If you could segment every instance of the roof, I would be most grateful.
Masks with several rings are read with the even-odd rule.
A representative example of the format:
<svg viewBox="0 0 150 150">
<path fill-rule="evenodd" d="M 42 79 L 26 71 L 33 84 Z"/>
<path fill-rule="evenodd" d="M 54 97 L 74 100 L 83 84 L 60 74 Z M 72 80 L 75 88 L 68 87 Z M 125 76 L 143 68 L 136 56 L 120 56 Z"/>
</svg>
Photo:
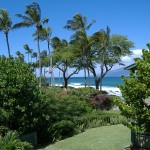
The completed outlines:
<svg viewBox="0 0 150 150">
<path fill-rule="evenodd" d="M 130 70 L 136 67 L 136 66 L 135 62 L 134 64 L 132 64 L 124 68 L 126 70 Z"/>
</svg>

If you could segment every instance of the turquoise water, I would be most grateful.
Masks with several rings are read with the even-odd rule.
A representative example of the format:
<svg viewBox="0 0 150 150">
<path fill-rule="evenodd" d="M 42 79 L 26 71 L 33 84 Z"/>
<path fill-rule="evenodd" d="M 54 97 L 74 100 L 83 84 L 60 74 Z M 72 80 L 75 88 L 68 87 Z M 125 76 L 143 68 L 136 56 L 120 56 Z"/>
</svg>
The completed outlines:
<svg viewBox="0 0 150 150">
<path fill-rule="evenodd" d="M 103 84 L 101 85 L 108 87 L 117 87 L 117 83 L 118 84 L 122 85 L 123 83 L 120 77 L 105 77 L 103 80 Z M 77 86 L 84 86 L 84 77 L 71 77 L 68 82 L 68 85 Z M 62 85 L 63 83 L 63 78 L 60 78 L 60 80 L 57 76 L 55 79 L 55 84 L 58 85 Z M 93 77 L 90 77 L 90 86 L 95 86 L 94 79 Z M 50 79 L 48 77 L 47 82 L 49 82 L 48 80 Z M 87 83 L 88 85 L 88 80 Z"/>
</svg>

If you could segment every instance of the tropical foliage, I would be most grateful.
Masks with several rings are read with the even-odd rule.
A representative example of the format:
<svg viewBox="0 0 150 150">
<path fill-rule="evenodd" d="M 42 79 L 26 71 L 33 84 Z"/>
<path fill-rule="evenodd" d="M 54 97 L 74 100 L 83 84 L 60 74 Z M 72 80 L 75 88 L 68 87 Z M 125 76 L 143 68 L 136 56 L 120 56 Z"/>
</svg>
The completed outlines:
<svg viewBox="0 0 150 150">
<path fill-rule="evenodd" d="M 150 118 L 149 116 L 150 108 L 150 65 L 150 44 L 147 44 L 149 50 L 143 49 L 143 54 L 142 58 L 139 58 L 135 59 L 136 69 L 135 67 L 135 72 L 130 71 L 130 77 L 128 78 L 123 77 L 124 85 L 120 86 L 119 87 L 125 100 L 124 102 L 121 101 L 117 99 L 115 99 L 115 101 L 118 105 L 123 115 L 130 119 L 130 122 L 128 122 L 127 126 L 133 130 L 137 132 L 145 131 L 146 132 L 150 132 Z"/>
<path fill-rule="evenodd" d="M 57 37 L 53 37 L 55 38 L 52 38 L 52 47 L 54 48 L 53 55 L 53 63 L 54 63 L 56 68 L 57 68 L 63 73 L 64 87 L 67 88 L 69 78 L 73 75 L 78 73 L 80 69 L 79 62 L 78 54 L 76 53 L 78 49 L 79 48 L 71 44 L 69 44 L 65 39 L 61 40 Z M 69 74 L 68 72 L 69 68 L 74 68 L 74 72 L 73 70 L 72 73 Z"/>
<path fill-rule="evenodd" d="M 36 131 L 38 138 L 38 143 L 41 144 L 48 142 L 53 142 L 73 135 L 81 132 L 86 129 L 106 125 L 124 123 L 136 130 L 143 129 L 141 130 L 149 131 L 149 106 L 144 100 L 150 96 L 149 85 L 150 85 L 149 80 L 149 56 L 150 58 L 149 51 L 143 49 L 143 59 L 136 59 L 137 72 L 131 74 L 129 79 L 123 78 L 125 85 L 120 87 L 126 102 L 124 103 L 117 99 L 115 99 L 123 113 L 127 118 L 127 119 L 121 115 L 119 111 L 108 112 L 99 110 L 99 103 L 104 104 L 94 99 L 97 94 L 103 94 L 107 97 L 106 92 L 101 90 L 102 80 L 105 76 L 112 68 L 116 64 L 122 65 L 121 58 L 123 56 L 131 54 L 130 48 L 132 48 L 134 44 L 126 37 L 121 35 L 110 34 L 110 28 L 102 29 L 88 36 L 88 31 L 95 22 L 94 20 L 87 24 L 87 17 L 78 14 L 74 15 L 72 19 L 66 22 L 65 29 L 73 31 L 69 41 L 60 38 L 56 36 L 52 37 L 52 30 L 50 27 L 44 28 L 43 25 L 48 22 L 48 18 L 42 19 L 40 5 L 34 2 L 26 6 L 25 14 L 16 14 L 22 21 L 13 25 L 7 10 L 0 10 L 0 31 L 3 31 L 6 37 L 9 57 L 4 56 L 0 56 L 0 149 L 27 149 L 32 147 L 26 143 L 22 143 L 19 139 L 20 135 Z M 35 27 L 33 34 L 34 39 L 37 43 L 38 51 L 33 51 L 28 44 L 22 45 L 27 55 L 27 60 L 22 52 L 22 51 L 17 50 L 15 58 L 10 55 L 10 50 L 8 38 L 8 34 L 10 30 L 25 27 Z M 42 83 L 46 79 L 45 75 L 46 67 L 50 68 L 47 72 L 53 77 L 53 69 L 56 68 L 62 72 L 64 89 L 57 87 L 52 87 L 52 81 L 50 84 L 51 88 L 44 87 Z M 69 78 L 84 69 L 85 87 L 89 84 L 89 88 L 75 89 L 68 89 L 68 82 Z M 96 89 L 90 88 L 90 73 L 92 73 L 95 80 Z M 40 50 L 40 42 L 45 40 L 47 45 L 44 50 Z M 39 79 L 36 75 L 36 69 L 39 68 Z M 95 72 L 97 67 L 100 67 L 99 72 Z M 128 124 L 128 118 L 133 120 Z M 101 91 L 97 90 L 100 86 Z M 41 76 L 44 71 L 44 77 Z M 108 100 L 111 104 L 111 99 Z M 87 74 L 88 76 L 88 83 L 87 80 Z M 110 104 L 110 110 L 112 105 Z"/>
<path fill-rule="evenodd" d="M 94 33 L 91 37 L 91 56 L 95 59 L 90 59 L 90 63 L 89 67 L 94 77 L 95 81 L 96 89 L 99 89 L 99 84 L 100 86 L 100 90 L 102 90 L 102 80 L 105 76 L 113 67 L 116 64 L 122 65 L 121 56 L 123 56 L 130 55 L 131 53 L 130 48 L 132 48 L 134 44 L 130 41 L 125 36 L 114 34 L 115 35 L 110 35 L 110 28 L 108 27 L 107 26 L 106 31 L 102 29 L 97 32 Z M 100 73 L 99 71 L 100 76 L 97 76 L 96 70 L 95 72 L 96 67 L 95 65 L 99 66 L 100 68 Z"/>
<path fill-rule="evenodd" d="M 8 56 L 10 56 L 10 49 L 8 37 L 9 32 L 12 28 L 12 21 L 9 15 L 7 10 L 0 9 L 0 31 L 3 31 L 6 37 L 7 46 L 8 50 Z"/>
<path fill-rule="evenodd" d="M 14 150 L 12 149 L 17 150 L 17 149 L 20 150 L 29 150 L 33 149 L 33 146 L 30 144 L 26 142 L 21 142 L 20 138 L 19 140 L 19 135 L 16 133 L 18 132 L 8 131 L 4 137 L 1 137 L 0 135 L 0 149 L 3 150 Z"/>
<path fill-rule="evenodd" d="M 26 6 L 26 8 L 25 15 L 21 14 L 17 14 L 15 15 L 23 20 L 23 21 L 19 23 L 16 23 L 13 27 L 13 28 L 17 28 L 26 27 L 35 26 L 37 30 L 37 43 L 38 49 L 39 65 L 39 71 L 40 69 L 39 74 L 40 76 L 39 81 L 39 86 L 41 86 L 41 78 L 42 74 L 41 63 L 40 46 L 39 42 L 40 36 L 39 38 L 40 34 L 41 29 L 42 31 L 42 26 L 43 24 L 48 22 L 48 19 L 47 18 L 41 19 L 41 10 L 39 5 L 37 5 L 39 4 L 34 2 L 31 4 Z"/>
<path fill-rule="evenodd" d="M 39 89 L 37 80 L 30 65 L 23 62 L 17 59 L 11 58 L 13 57 L 7 58 L 1 55 L 0 60 L 0 68 L 1 66 L 0 75 L 0 106 L 2 113 L 3 111 L 1 119 L 3 127 L 7 127 L 7 128 L 1 131 L 3 132 L 8 129 L 17 130 L 20 134 L 27 133 L 34 131 L 39 130 L 41 125 L 47 126 L 48 124 L 47 122 L 42 119 L 46 118 L 44 116 L 46 108 L 43 107 L 47 107 L 46 100 L 45 102 L 40 93 L 40 89 Z M 45 122 L 44 124 L 42 123 Z M 40 134 L 39 137 L 40 139 Z"/>
</svg>

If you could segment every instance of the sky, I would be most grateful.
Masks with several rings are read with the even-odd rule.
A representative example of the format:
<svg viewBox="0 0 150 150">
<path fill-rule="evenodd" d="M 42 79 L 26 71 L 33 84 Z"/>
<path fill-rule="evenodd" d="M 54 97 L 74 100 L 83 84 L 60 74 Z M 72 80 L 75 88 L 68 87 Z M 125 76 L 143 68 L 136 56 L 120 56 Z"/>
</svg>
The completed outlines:
<svg viewBox="0 0 150 150">
<path fill-rule="evenodd" d="M 63 28 L 66 24 L 67 20 L 71 19 L 77 12 L 88 18 L 88 22 L 91 22 L 93 19 L 97 21 L 93 24 L 88 32 L 88 35 L 92 35 L 95 32 L 101 29 L 106 29 L 106 26 L 109 26 L 111 30 L 111 34 L 118 34 L 122 35 L 127 36 L 129 40 L 133 41 L 135 44 L 134 48 L 131 49 L 134 54 L 130 57 L 126 57 L 128 56 L 122 58 L 123 62 L 127 65 L 133 64 L 133 58 L 141 56 L 141 49 L 146 48 L 146 44 L 150 42 L 150 14 L 149 12 L 150 0 L 0 0 L 0 9 L 7 9 L 12 20 L 13 24 L 22 21 L 14 15 L 17 13 L 24 14 L 27 4 L 31 4 L 32 2 L 36 2 L 40 5 L 41 9 L 42 18 L 49 18 L 48 24 L 45 24 L 45 27 L 52 27 L 52 37 L 57 36 L 62 39 L 65 39 L 69 41 L 70 37 L 73 33 L 72 31 L 69 31 Z M 32 35 L 35 30 L 35 26 L 30 28 L 23 28 L 14 30 L 9 32 L 9 38 L 11 53 L 14 56 L 16 56 L 16 51 L 20 51 L 25 54 L 25 49 L 24 51 L 23 45 L 28 44 L 33 50 L 37 52 L 37 43 L 33 39 Z M 5 35 L 0 31 L 0 55 L 4 55 L 8 56 Z M 40 42 L 41 50 L 47 49 L 46 42 Z M 120 66 L 116 65 L 113 69 L 117 69 Z M 83 73 L 81 71 L 80 75 Z"/>
</svg>

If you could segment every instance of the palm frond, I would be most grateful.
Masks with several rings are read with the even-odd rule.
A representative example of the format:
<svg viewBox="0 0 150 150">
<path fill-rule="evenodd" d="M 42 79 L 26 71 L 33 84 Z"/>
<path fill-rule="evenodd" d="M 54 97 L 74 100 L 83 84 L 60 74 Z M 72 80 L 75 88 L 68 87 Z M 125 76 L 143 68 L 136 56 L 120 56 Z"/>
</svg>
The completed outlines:
<svg viewBox="0 0 150 150">
<path fill-rule="evenodd" d="M 16 16 L 22 19 L 26 22 L 32 22 L 33 21 L 29 16 L 21 14 L 16 14 Z"/>
<path fill-rule="evenodd" d="M 9 14 L 7 10 L 0 9 L 0 30 L 4 30 L 2 31 L 6 30 L 4 31 L 6 32 L 10 31 L 8 30 L 11 29 L 12 23 L 12 21 L 10 17 L 9 18 Z"/>
<path fill-rule="evenodd" d="M 87 31 L 96 21 L 95 20 L 91 20 L 93 21 L 88 25 L 86 27 Z"/>
<path fill-rule="evenodd" d="M 48 23 L 49 19 L 48 18 L 44 18 L 42 21 L 43 24 Z"/>
<path fill-rule="evenodd" d="M 22 22 L 14 24 L 12 28 L 15 29 L 23 27 L 29 27 L 35 25 L 31 22 Z"/>
</svg>

